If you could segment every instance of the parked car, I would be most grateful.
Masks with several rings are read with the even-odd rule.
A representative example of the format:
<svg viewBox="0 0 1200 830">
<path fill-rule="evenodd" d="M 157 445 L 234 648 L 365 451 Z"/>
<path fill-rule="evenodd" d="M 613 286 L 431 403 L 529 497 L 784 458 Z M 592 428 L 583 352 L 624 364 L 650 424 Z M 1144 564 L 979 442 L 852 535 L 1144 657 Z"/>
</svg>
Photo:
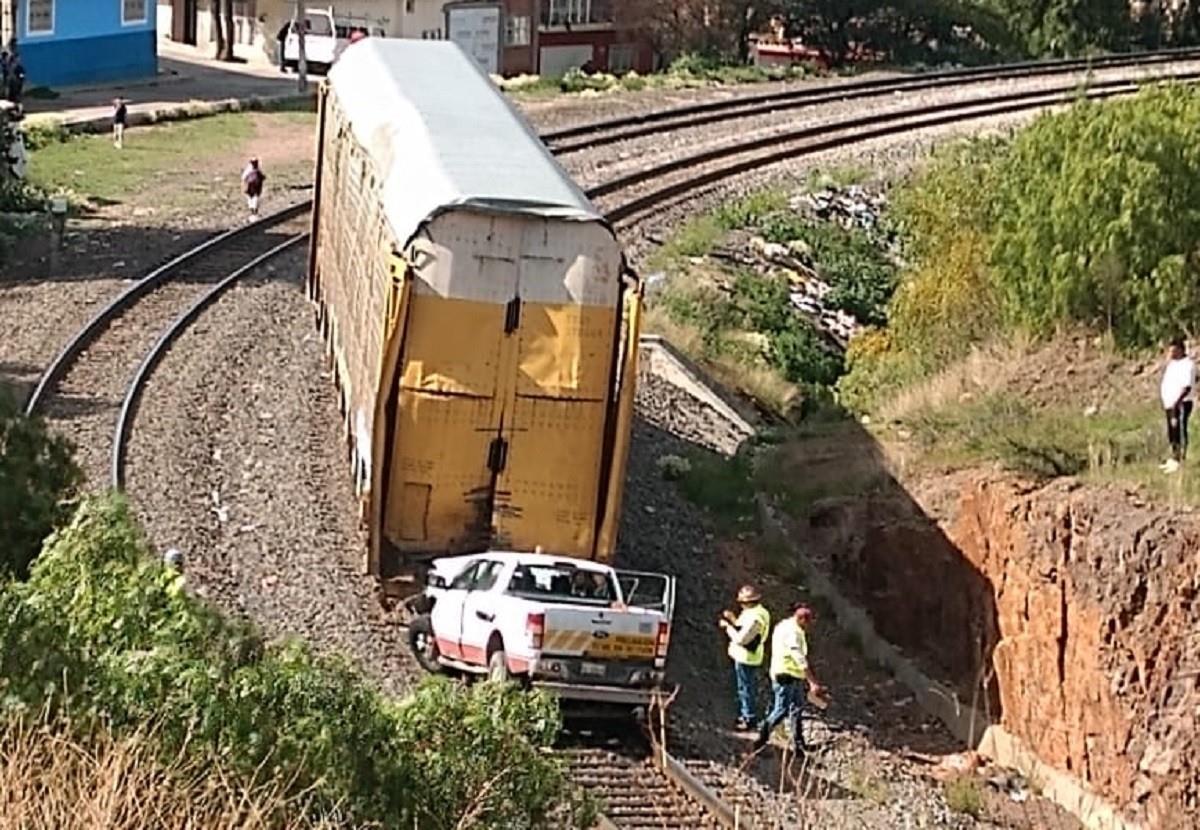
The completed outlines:
<svg viewBox="0 0 1200 830">
<path fill-rule="evenodd" d="M 385 37 L 385 32 L 381 25 L 359 18 L 336 15 L 332 9 L 310 9 L 305 10 L 305 56 L 307 69 L 315 73 L 325 72 L 335 63 L 352 39 L 356 32 L 370 36 Z M 298 70 L 299 50 L 298 21 L 292 21 L 284 43 L 284 68 Z"/>
<path fill-rule="evenodd" d="M 419 614 L 409 625 L 409 640 L 419 660 L 428 671 L 451 669 L 496 680 L 517 680 L 565 699 L 637 707 L 646 705 L 664 682 L 676 580 L 666 575 L 613 569 L 600 563 L 538 553 L 488 552 L 433 560 L 425 592 L 415 604 Z"/>
</svg>

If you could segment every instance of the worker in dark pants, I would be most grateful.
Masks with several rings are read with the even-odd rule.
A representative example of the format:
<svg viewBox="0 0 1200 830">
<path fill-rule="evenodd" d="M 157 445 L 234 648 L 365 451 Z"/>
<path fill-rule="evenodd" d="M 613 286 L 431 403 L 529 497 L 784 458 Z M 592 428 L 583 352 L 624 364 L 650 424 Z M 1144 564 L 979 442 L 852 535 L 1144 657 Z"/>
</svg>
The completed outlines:
<svg viewBox="0 0 1200 830">
<path fill-rule="evenodd" d="M 795 603 L 790 616 L 776 624 L 771 643 L 770 674 L 773 682 L 774 704 L 770 712 L 761 725 L 754 746 L 758 751 L 768 743 L 771 732 L 786 719 L 791 733 L 796 760 L 803 760 L 807 750 L 803 737 L 802 710 L 810 688 L 815 695 L 822 695 L 823 688 L 813 675 L 809 666 L 806 630 L 815 618 L 813 611 L 804 603 Z"/>
<path fill-rule="evenodd" d="M 21 103 L 26 75 L 20 56 L 14 53 L 10 57 L 7 75 L 7 99 L 16 105 Z"/>
<path fill-rule="evenodd" d="M 1161 400 L 1165 411 L 1169 444 L 1171 448 L 1171 456 L 1160 468 L 1168 474 L 1178 471 L 1186 456 L 1188 437 L 1188 425 L 1193 405 L 1191 397 L 1192 388 L 1195 384 L 1195 364 L 1187 354 L 1184 337 L 1176 337 L 1170 343 L 1167 363 L 1161 381 Z"/>
<path fill-rule="evenodd" d="M 277 43 L 279 68 L 281 72 L 286 72 L 285 48 L 287 36 L 291 25 L 291 21 L 285 21 L 278 32 L 276 37 Z"/>
</svg>

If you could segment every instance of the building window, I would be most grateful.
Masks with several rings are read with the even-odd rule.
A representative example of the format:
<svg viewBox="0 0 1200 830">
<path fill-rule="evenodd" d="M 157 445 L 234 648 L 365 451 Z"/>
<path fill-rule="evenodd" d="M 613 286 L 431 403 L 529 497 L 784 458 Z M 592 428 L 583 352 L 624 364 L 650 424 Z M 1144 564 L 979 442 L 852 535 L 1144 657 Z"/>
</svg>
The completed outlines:
<svg viewBox="0 0 1200 830">
<path fill-rule="evenodd" d="M 142 24 L 146 22 L 147 18 L 147 0 L 121 0 L 122 4 L 122 25 Z"/>
<path fill-rule="evenodd" d="M 585 25 L 608 24 L 613 22 L 613 7 L 612 0 L 544 0 L 541 17 L 541 25 L 547 27 L 560 27 L 574 25 Z"/>
<path fill-rule="evenodd" d="M 52 34 L 54 30 L 54 0 L 27 0 L 27 11 L 26 30 L 27 34 Z"/>
<path fill-rule="evenodd" d="M 406 0 L 405 5 L 405 12 L 408 14 L 413 14 L 415 11 L 415 0 Z"/>
<path fill-rule="evenodd" d="M 515 47 L 526 46 L 530 44 L 530 18 L 526 16 L 508 16 L 505 23 L 505 46 Z"/>
</svg>

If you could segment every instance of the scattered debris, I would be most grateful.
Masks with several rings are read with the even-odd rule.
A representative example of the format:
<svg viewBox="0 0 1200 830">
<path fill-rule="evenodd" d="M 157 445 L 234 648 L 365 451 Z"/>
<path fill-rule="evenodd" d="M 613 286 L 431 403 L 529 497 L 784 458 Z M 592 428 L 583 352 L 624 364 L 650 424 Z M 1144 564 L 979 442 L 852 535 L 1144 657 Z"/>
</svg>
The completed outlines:
<svg viewBox="0 0 1200 830">
<path fill-rule="evenodd" d="M 887 206 L 886 194 L 881 193 L 869 193 L 863 186 L 853 185 L 844 189 L 833 187 L 810 193 L 801 194 L 790 201 L 791 208 L 799 212 L 808 212 L 825 221 L 833 221 L 846 228 L 857 227 L 867 230 L 874 230 Z"/>
</svg>

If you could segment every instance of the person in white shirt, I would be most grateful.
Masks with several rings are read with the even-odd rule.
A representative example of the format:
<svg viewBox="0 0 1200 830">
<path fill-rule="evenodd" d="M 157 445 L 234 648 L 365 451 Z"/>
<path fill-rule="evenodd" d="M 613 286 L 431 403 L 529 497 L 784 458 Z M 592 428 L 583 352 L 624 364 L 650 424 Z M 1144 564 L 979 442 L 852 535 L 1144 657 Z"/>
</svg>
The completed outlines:
<svg viewBox="0 0 1200 830">
<path fill-rule="evenodd" d="M 1176 336 L 1169 345 L 1169 359 L 1163 373 L 1160 390 L 1161 400 L 1166 416 L 1168 436 L 1172 455 L 1160 468 L 1167 473 L 1175 473 L 1185 459 L 1188 439 L 1188 422 L 1193 406 L 1191 392 L 1195 382 L 1195 363 L 1187 355 L 1185 339 Z"/>
</svg>

